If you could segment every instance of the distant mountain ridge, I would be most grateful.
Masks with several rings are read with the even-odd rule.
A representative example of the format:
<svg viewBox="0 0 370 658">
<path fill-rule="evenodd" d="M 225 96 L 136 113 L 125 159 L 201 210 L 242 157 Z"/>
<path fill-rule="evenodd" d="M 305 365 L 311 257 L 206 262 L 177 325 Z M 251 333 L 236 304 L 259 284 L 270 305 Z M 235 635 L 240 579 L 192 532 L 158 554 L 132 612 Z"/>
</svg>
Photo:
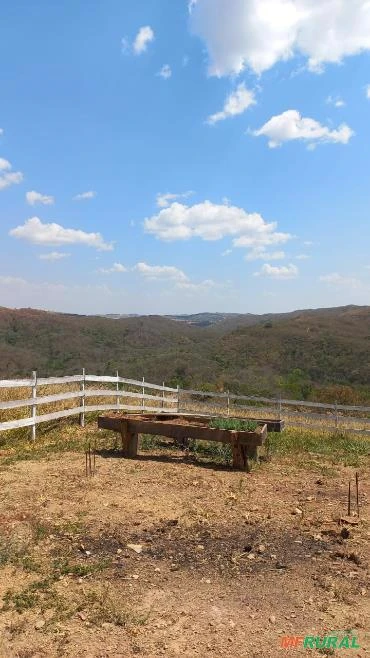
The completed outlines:
<svg viewBox="0 0 370 658">
<path fill-rule="evenodd" d="M 108 317 L 67 314 L 27 309 L 14 309 L 0 308 L 0 378 L 22 376 L 36 369 L 41 376 L 80 373 L 83 367 L 92 374 L 115 374 L 116 370 L 127 377 L 138 378 L 144 376 L 148 381 L 178 384 L 183 387 L 207 386 L 219 390 L 229 389 L 235 392 L 272 395 L 281 390 L 282 382 L 303 392 L 313 387 L 332 386 L 348 386 L 368 391 L 370 379 L 370 307 L 347 306 L 325 309 L 299 310 L 287 313 L 256 315 L 252 314 L 204 313 L 189 315 L 157 316 L 119 316 L 113 313 Z"/>
</svg>

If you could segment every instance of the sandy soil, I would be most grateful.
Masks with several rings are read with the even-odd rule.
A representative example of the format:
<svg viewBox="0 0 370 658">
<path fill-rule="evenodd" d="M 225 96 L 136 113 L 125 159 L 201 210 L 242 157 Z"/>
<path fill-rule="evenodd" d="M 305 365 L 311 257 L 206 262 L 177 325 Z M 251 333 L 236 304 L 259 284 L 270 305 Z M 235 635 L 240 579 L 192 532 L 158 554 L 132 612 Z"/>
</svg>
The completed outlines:
<svg viewBox="0 0 370 658">
<path fill-rule="evenodd" d="M 339 467 L 326 475 L 299 467 L 287 458 L 265 463 L 248 475 L 204 462 L 199 465 L 174 449 L 143 454 L 136 460 L 125 460 L 109 451 L 97 455 L 95 477 L 86 477 L 83 453 L 51 454 L 46 459 L 16 463 L 0 470 L 1 509 L 0 514 L 0 655 L 6 658 L 105 657 L 157 656 L 271 657 L 287 655 L 280 645 L 282 635 L 324 635 L 327 631 L 351 629 L 362 648 L 325 654 L 363 656 L 370 652 L 368 639 L 369 601 L 368 565 L 370 528 L 366 515 L 369 492 L 368 473 L 360 469 L 361 522 L 357 525 L 338 526 L 337 519 L 346 512 L 348 478 L 354 476 L 353 469 Z M 291 655 L 323 656 L 323 652 L 298 648 L 287 651 Z"/>
</svg>

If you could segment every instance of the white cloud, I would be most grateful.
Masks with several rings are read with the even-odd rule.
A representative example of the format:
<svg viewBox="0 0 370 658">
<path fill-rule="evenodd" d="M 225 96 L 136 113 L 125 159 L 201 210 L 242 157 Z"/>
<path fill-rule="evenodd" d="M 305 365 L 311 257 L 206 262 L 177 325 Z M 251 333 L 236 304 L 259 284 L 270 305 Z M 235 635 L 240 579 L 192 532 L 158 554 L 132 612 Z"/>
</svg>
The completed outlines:
<svg viewBox="0 0 370 658">
<path fill-rule="evenodd" d="M 66 253 L 54 251 L 53 252 L 42 254 L 39 255 L 39 259 L 43 260 L 54 261 L 60 260 L 68 257 L 71 255 L 68 253 Z"/>
<path fill-rule="evenodd" d="M 209 74 L 219 76 L 238 74 L 247 67 L 259 74 L 272 67 L 279 61 L 287 60 L 298 54 L 307 58 L 309 70 L 320 72 L 326 63 L 340 63 L 345 57 L 358 54 L 370 49 L 370 5 L 368 0 L 231 0 L 190 0 L 192 30 L 206 42 L 210 60 Z"/>
<path fill-rule="evenodd" d="M 177 282 L 188 282 L 189 280 L 186 274 L 181 270 L 173 266 L 155 266 L 149 265 L 144 262 L 140 262 L 135 265 L 134 269 L 140 273 L 143 276 L 149 279 L 156 280 L 171 280 Z"/>
<path fill-rule="evenodd" d="M 11 165 L 9 161 L 3 158 L 0 158 L 0 171 L 4 171 L 9 170 L 11 169 Z"/>
<path fill-rule="evenodd" d="M 339 108 L 344 107 L 346 104 L 344 100 L 340 97 L 339 96 L 335 96 L 329 95 L 326 100 L 325 102 L 329 105 L 333 105 L 334 107 Z"/>
<path fill-rule="evenodd" d="M 284 251 L 268 252 L 263 248 L 256 248 L 246 255 L 245 259 L 248 261 L 263 260 L 269 260 L 267 261 L 276 260 L 282 260 L 286 258 L 286 255 Z"/>
<path fill-rule="evenodd" d="M 4 131 L 1 127 L 0 130 L 0 137 L 3 133 Z"/>
<path fill-rule="evenodd" d="M 291 264 L 287 266 L 276 267 L 268 264 L 264 264 L 259 272 L 254 273 L 254 276 L 263 276 L 275 279 L 280 279 L 284 280 L 297 278 L 299 273 L 298 269 L 295 265 Z"/>
<path fill-rule="evenodd" d="M 208 124 L 212 125 L 221 120 L 241 114 L 252 105 L 256 104 L 255 96 L 254 92 L 247 89 L 244 83 L 241 83 L 227 98 L 224 104 L 223 110 L 208 117 L 207 122 Z"/>
<path fill-rule="evenodd" d="M 178 283 L 177 287 L 187 292 L 193 293 L 202 292 L 206 292 L 210 290 L 220 286 L 216 282 L 211 279 L 206 279 L 206 280 L 196 283 L 190 281 L 186 281 Z"/>
<path fill-rule="evenodd" d="M 306 254 L 300 254 L 295 256 L 296 260 L 306 260 L 310 258 L 310 256 Z"/>
<path fill-rule="evenodd" d="M 243 209 L 235 206 L 214 204 L 208 201 L 190 206 L 175 202 L 167 208 L 161 210 L 158 214 L 146 219 L 144 223 L 145 231 L 154 235 L 159 239 L 166 241 L 183 240 L 198 238 L 209 241 L 218 240 L 227 236 L 233 237 L 233 246 L 255 249 L 269 245 L 285 243 L 292 237 L 289 233 L 276 232 L 276 223 L 267 223 L 258 213 L 248 213 Z"/>
<path fill-rule="evenodd" d="M 228 256 L 232 253 L 232 249 L 227 249 L 221 253 L 221 256 L 224 257 Z"/>
<path fill-rule="evenodd" d="M 367 84 L 366 91 L 366 96 L 370 101 L 370 83 L 368 86 Z"/>
<path fill-rule="evenodd" d="M 164 79 L 169 79 L 172 75 L 172 71 L 171 67 L 167 64 L 165 66 L 164 64 L 158 73 L 158 75 Z"/>
<path fill-rule="evenodd" d="M 209 279 L 199 282 L 194 282 L 180 269 L 174 266 L 153 266 L 143 262 L 138 262 L 133 269 L 140 273 L 144 277 L 149 280 L 156 281 L 165 281 L 173 283 L 176 289 L 179 289 L 187 293 L 200 293 L 208 291 L 213 288 L 219 287 L 220 285 Z"/>
<path fill-rule="evenodd" d="M 38 192 L 34 191 L 30 191 L 26 193 L 26 200 L 28 204 L 33 206 L 34 205 L 38 203 L 45 205 L 53 205 L 55 200 L 53 196 L 44 195 Z"/>
<path fill-rule="evenodd" d="M 165 208 L 169 206 L 171 202 L 180 198 L 187 198 L 195 193 L 192 191 L 188 191 L 184 193 L 166 193 L 164 194 L 158 193 L 156 197 L 156 202 L 157 206 L 161 208 Z"/>
<path fill-rule="evenodd" d="M 72 199 L 78 201 L 82 200 L 91 199 L 95 197 L 96 197 L 96 191 L 91 190 L 75 195 Z"/>
<path fill-rule="evenodd" d="M 319 280 L 330 285 L 347 288 L 358 288 L 361 286 L 361 282 L 357 279 L 353 277 L 349 277 L 343 276 L 338 273 L 329 273 L 331 274 L 319 276 Z"/>
<path fill-rule="evenodd" d="M 321 143 L 336 143 L 347 144 L 354 133 L 349 126 L 345 124 L 341 124 L 338 129 L 331 130 L 314 119 L 302 117 L 297 110 L 288 110 L 279 115 L 274 116 L 259 129 L 252 132 L 253 136 L 266 136 L 268 139 L 268 144 L 270 148 L 280 147 L 283 142 L 295 140 L 301 140 L 306 142 L 311 146 Z"/>
<path fill-rule="evenodd" d="M 3 158 L 0 158 L 0 190 L 5 189 L 10 186 L 14 184 L 18 184 L 22 182 L 23 178 L 23 174 L 20 172 L 15 172 L 11 171 L 12 167 L 11 163 L 7 160 Z"/>
<path fill-rule="evenodd" d="M 56 223 L 44 224 L 38 217 L 34 217 L 27 220 L 24 225 L 16 227 L 9 232 L 11 236 L 19 239 L 23 239 L 34 244 L 52 246 L 56 246 L 68 244 L 82 244 L 103 251 L 108 251 L 113 249 L 113 245 L 105 242 L 100 233 L 87 233 L 81 230 L 75 229 L 65 228 Z"/>
<path fill-rule="evenodd" d="M 115 273 L 120 273 L 127 272 L 127 269 L 123 264 L 115 262 L 112 267 L 108 268 L 101 268 L 100 267 L 99 272 L 106 274 Z"/>
<path fill-rule="evenodd" d="M 147 50 L 148 44 L 154 40 L 154 32 L 150 26 L 142 26 L 139 30 L 137 35 L 134 41 L 133 48 L 135 54 L 139 55 Z"/>
</svg>

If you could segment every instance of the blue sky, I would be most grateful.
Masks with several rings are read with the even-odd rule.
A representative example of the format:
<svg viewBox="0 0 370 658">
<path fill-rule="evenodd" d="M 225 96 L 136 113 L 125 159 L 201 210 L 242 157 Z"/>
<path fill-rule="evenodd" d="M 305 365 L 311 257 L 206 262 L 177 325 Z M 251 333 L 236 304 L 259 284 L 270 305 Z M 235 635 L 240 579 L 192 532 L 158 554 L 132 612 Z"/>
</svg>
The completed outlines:
<svg viewBox="0 0 370 658">
<path fill-rule="evenodd" d="M 244 0 L 139 0 L 134 3 L 111 0 L 107 3 L 71 1 L 14 0 L 3 3 L 0 30 L 1 67 L 0 148 L 0 228 L 1 234 L 0 305 L 85 313 L 173 313 L 215 311 L 263 313 L 313 307 L 370 303 L 369 209 L 370 205 L 370 8 L 367 0 Z"/>
</svg>

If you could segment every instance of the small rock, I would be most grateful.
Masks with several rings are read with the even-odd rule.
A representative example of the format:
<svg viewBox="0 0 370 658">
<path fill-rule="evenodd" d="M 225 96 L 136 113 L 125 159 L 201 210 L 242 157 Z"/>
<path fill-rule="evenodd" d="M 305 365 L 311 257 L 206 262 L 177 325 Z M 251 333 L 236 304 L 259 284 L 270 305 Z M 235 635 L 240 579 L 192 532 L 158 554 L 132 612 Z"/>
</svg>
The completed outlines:
<svg viewBox="0 0 370 658">
<path fill-rule="evenodd" d="M 247 559 L 251 560 L 255 559 L 255 554 L 251 552 L 251 553 L 248 554 Z"/>
<path fill-rule="evenodd" d="M 269 618 L 270 623 L 274 624 L 276 621 L 276 617 L 273 615 L 272 614 Z"/>
<path fill-rule="evenodd" d="M 310 501 L 309 502 L 314 500 L 314 496 L 308 496 L 306 499 L 306 501 Z"/>
<path fill-rule="evenodd" d="M 132 577 L 131 578 L 135 580 L 139 579 L 139 575 L 135 574 L 134 574 L 130 576 Z"/>
<path fill-rule="evenodd" d="M 134 551 L 135 553 L 140 554 L 142 551 L 142 545 L 138 544 L 127 544 L 127 548 Z"/>
<path fill-rule="evenodd" d="M 296 507 L 298 508 L 295 508 L 292 512 L 293 515 L 302 515 L 303 513 L 303 512 L 300 508 Z"/>
<path fill-rule="evenodd" d="M 206 579 L 204 582 L 207 584 L 211 584 L 211 580 L 210 579 Z"/>
<path fill-rule="evenodd" d="M 117 549 L 117 553 L 118 555 L 122 553 L 122 549 Z"/>
<path fill-rule="evenodd" d="M 77 616 L 83 621 L 85 621 L 87 619 L 87 615 L 86 614 L 82 612 L 78 612 L 78 615 Z"/>
<path fill-rule="evenodd" d="M 198 546 L 197 544 L 197 550 L 203 551 L 204 549 L 204 545 L 199 544 Z"/>
<path fill-rule="evenodd" d="M 257 549 L 257 553 L 261 554 L 265 552 L 265 546 L 262 544 L 260 544 Z"/>
<path fill-rule="evenodd" d="M 85 554 L 87 557 L 91 556 L 91 551 L 86 550 L 85 553 Z"/>
<path fill-rule="evenodd" d="M 160 573 L 161 569 L 158 567 L 157 566 L 154 570 L 155 572 Z"/>
<path fill-rule="evenodd" d="M 35 621 L 35 629 L 38 630 L 42 629 L 45 625 L 46 621 L 42 619 Z"/>
</svg>

